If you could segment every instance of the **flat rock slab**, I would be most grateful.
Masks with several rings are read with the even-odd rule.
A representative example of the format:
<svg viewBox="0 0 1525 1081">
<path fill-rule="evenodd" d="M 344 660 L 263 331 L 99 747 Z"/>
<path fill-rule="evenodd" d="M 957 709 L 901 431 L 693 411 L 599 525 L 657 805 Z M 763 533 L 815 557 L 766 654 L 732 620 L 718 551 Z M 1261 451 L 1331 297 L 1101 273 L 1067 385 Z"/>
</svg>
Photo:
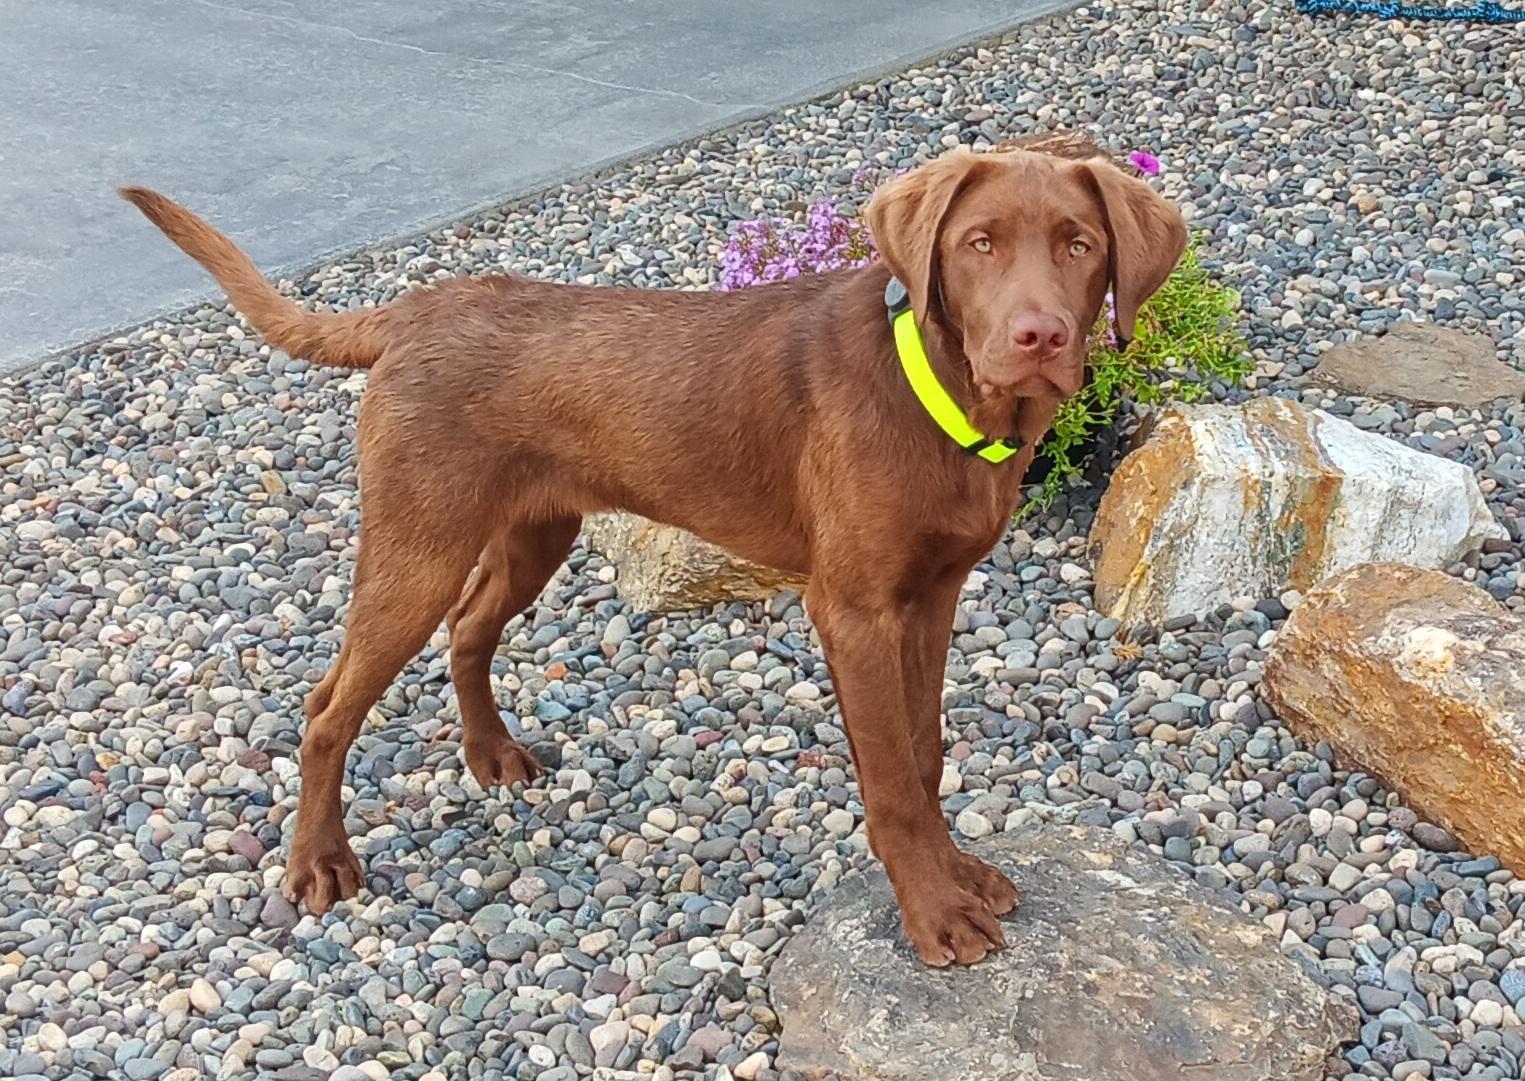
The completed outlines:
<svg viewBox="0 0 1525 1081">
<path fill-rule="evenodd" d="M 1525 374 L 1498 359 L 1494 342 L 1486 336 L 1448 329 L 1431 324 L 1405 321 L 1383 336 L 1366 337 L 1331 348 L 1321 356 L 1310 381 L 1352 394 L 1379 399 L 1399 399 L 1421 406 L 1445 405 L 1476 409 L 1500 398 L 1525 398 Z"/>
<path fill-rule="evenodd" d="M 1357 1036 L 1357 1011 L 1325 990 L 1298 962 L 1280 952 L 1274 935 L 1148 853 L 1129 847 L 1106 831 L 1075 827 L 1046 827 L 1004 835 L 974 851 L 1006 870 L 1023 894 L 1022 905 L 1004 921 L 1009 949 L 971 968 L 929 969 L 918 961 L 903 938 L 890 887 L 882 870 L 849 879 L 825 899 L 771 969 L 772 1001 L 784 1024 L 777 1066 L 817 1078 L 829 1073 L 860 1081 L 1321 1081 L 1327 1056 Z"/>
</svg>

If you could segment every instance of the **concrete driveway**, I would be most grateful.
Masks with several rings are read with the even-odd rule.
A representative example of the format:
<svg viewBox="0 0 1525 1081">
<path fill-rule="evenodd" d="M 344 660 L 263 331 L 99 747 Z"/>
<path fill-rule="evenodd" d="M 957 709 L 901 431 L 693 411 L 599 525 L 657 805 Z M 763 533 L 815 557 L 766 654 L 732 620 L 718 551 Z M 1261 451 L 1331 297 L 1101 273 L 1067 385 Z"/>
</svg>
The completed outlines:
<svg viewBox="0 0 1525 1081">
<path fill-rule="evenodd" d="M 333 5 L 292 0 L 0 0 L 0 239 L 0 374 L 213 294 L 209 282 L 112 193 L 127 181 L 162 188 L 209 216 L 271 271 L 291 271 L 331 254 L 427 228 L 489 203 L 894 67 L 1067 6 L 1074 0 L 773 0 L 749 3 L 707 0 L 348 0 Z"/>
</svg>

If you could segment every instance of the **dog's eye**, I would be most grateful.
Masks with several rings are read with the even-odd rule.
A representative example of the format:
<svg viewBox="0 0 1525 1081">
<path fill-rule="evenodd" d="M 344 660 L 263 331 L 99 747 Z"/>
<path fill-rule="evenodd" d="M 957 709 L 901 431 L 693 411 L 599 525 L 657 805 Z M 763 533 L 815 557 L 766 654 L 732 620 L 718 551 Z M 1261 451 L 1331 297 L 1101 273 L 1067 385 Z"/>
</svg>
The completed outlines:
<svg viewBox="0 0 1525 1081">
<path fill-rule="evenodd" d="M 989 254 L 992 250 L 992 245 L 991 240 L 987 237 L 981 236 L 971 240 L 971 246 L 978 252 L 982 254 Z"/>
<path fill-rule="evenodd" d="M 1091 247 L 1086 241 L 1079 239 L 1074 239 L 1070 246 L 1070 253 L 1074 256 L 1078 257 L 1086 255 L 1091 251 Z"/>
</svg>

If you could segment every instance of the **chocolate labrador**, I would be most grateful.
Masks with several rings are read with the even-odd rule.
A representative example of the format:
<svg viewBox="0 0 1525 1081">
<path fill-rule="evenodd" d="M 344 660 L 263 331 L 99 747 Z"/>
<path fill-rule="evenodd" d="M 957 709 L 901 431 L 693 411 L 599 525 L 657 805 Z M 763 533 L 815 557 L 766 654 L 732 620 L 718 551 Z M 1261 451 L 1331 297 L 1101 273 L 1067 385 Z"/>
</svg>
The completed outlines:
<svg viewBox="0 0 1525 1081">
<path fill-rule="evenodd" d="M 365 520 L 344 643 L 336 664 L 307 698 L 298 821 L 285 878 L 286 892 L 318 914 L 361 890 L 363 873 L 344 831 L 340 799 L 346 755 L 374 701 L 446 619 L 467 765 L 483 786 L 531 781 L 540 767 L 504 727 L 490 684 L 490 662 L 506 623 L 535 599 L 574 543 L 583 515 L 615 507 L 675 525 L 758 563 L 810 576 L 805 604 L 820 634 L 861 784 L 870 843 L 892 880 L 909 940 L 927 964 L 972 963 L 1005 943 L 998 917 L 1015 907 L 1018 892 L 998 870 L 955 846 L 938 802 L 943 753 L 939 698 L 955 603 L 968 573 L 1002 536 L 1018 501 L 1021 479 L 1060 402 L 1081 387 L 1087 339 L 1110 287 L 1115 292 L 1117 333 L 1126 341 L 1141 303 L 1164 282 L 1185 247 L 1182 215 L 1141 181 L 1102 160 L 1072 161 L 1037 153 L 953 151 L 881 186 L 865 211 L 882 262 L 734 292 L 657 291 L 544 283 L 511 276 L 459 278 L 417 290 L 381 308 L 337 314 L 304 311 L 279 295 L 232 242 L 168 198 L 138 187 L 122 194 L 213 276 L 270 344 L 318 363 L 372 369 L 358 424 Z"/>
</svg>

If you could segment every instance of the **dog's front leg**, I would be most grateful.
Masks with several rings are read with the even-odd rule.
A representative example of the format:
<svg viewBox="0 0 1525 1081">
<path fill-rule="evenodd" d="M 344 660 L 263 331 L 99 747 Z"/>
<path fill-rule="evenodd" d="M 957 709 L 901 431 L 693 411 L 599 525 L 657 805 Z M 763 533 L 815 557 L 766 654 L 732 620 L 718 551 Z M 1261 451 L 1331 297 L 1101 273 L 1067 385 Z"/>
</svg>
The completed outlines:
<svg viewBox="0 0 1525 1081">
<path fill-rule="evenodd" d="M 864 799 L 870 845 L 885 866 L 898 900 L 907 937 L 927 964 L 940 966 L 955 962 L 970 964 L 1005 945 L 1003 933 L 987 902 L 965 886 L 965 858 L 954 845 L 936 801 L 927 797 L 908 709 L 901 659 L 913 614 L 911 607 L 859 579 L 842 587 L 820 575 L 812 583 L 806 602 L 820 634 L 842 712 Z"/>
<path fill-rule="evenodd" d="M 924 581 L 922 590 L 909 602 L 902 645 L 901 668 L 911 737 L 918 763 L 921 782 L 928 800 L 940 811 L 944 758 L 941 695 L 956 602 L 968 572 L 966 568 Z M 1014 909 L 1020 897 L 1014 885 L 996 868 L 970 854 L 959 851 L 956 874 L 963 887 L 981 898 L 994 915 L 1002 915 Z"/>
</svg>

